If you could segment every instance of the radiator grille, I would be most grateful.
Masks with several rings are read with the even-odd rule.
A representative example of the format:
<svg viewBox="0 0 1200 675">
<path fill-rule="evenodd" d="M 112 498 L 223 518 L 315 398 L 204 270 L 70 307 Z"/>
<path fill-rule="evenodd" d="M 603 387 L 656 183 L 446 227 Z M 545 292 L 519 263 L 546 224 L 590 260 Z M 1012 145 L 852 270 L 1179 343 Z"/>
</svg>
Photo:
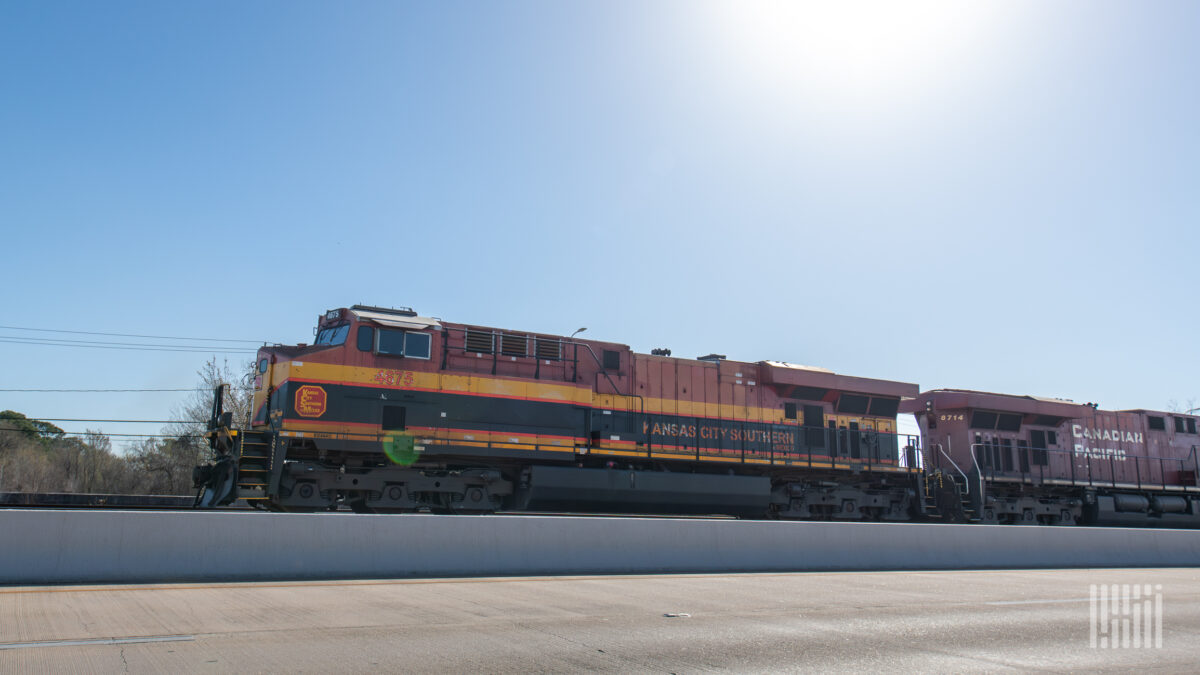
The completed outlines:
<svg viewBox="0 0 1200 675">
<path fill-rule="evenodd" d="M 501 351 L 502 355 L 523 357 L 527 355 L 527 343 L 528 341 L 526 336 L 507 333 L 501 335 Z"/>
<path fill-rule="evenodd" d="M 494 350 L 494 334 L 488 331 L 466 330 L 465 347 L 467 351 L 490 353 Z"/>
</svg>

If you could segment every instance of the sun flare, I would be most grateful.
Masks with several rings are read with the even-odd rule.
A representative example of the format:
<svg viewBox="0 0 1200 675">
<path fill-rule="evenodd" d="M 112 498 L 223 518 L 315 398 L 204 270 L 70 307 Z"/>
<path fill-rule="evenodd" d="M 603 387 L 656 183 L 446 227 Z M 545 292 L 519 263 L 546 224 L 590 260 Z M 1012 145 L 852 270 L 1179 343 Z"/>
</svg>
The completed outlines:
<svg viewBox="0 0 1200 675">
<path fill-rule="evenodd" d="M 963 49 L 969 46 L 983 20 L 983 3 L 936 0 L 885 1 L 881 0 L 845 0 L 837 2 L 811 2 L 776 0 L 754 0 L 720 5 L 715 15 L 717 33 L 722 36 L 733 64 L 746 78 L 767 80 L 776 85 L 817 87 L 828 93 L 871 96 L 919 87 L 942 67 L 951 67 Z"/>
</svg>

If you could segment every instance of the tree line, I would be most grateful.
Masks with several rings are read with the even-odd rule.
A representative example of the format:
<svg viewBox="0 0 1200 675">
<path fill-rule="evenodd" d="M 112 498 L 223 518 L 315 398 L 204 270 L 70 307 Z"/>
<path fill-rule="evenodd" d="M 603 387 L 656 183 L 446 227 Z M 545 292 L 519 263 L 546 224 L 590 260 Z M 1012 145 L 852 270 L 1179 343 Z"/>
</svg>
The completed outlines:
<svg viewBox="0 0 1200 675">
<path fill-rule="evenodd" d="M 234 412 L 234 420 L 243 425 L 248 422 L 251 402 L 248 373 L 252 373 L 252 363 L 235 367 L 214 358 L 198 371 L 198 389 L 171 413 L 171 423 L 162 428 L 158 437 L 129 442 L 123 450 L 116 450 L 109 436 L 90 430 L 82 435 L 69 435 L 55 424 L 30 418 L 19 412 L 8 410 L 0 411 L 0 492 L 185 495 L 192 493 L 192 468 L 209 460 L 209 448 L 202 436 L 211 410 L 213 390 L 220 384 L 231 383 L 224 407 Z"/>
</svg>

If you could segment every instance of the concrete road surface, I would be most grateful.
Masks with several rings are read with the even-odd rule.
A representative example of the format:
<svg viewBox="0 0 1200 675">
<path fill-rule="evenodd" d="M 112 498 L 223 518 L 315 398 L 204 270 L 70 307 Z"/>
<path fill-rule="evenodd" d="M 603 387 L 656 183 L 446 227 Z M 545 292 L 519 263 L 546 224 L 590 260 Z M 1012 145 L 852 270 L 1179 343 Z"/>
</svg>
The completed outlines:
<svg viewBox="0 0 1200 675">
<path fill-rule="evenodd" d="M 830 573 L 522 578 L 68 587 L 0 587 L 0 673 L 455 672 L 811 672 L 912 671 L 928 672 L 1129 671 L 1160 673 L 1200 671 L 1200 569 Z M 1090 585 L 1151 585 L 1150 600 L 1131 602 L 1126 619 L 1136 610 L 1142 629 L 1149 615 L 1151 642 L 1160 627 L 1162 648 L 1092 648 L 1093 630 L 1098 643 L 1130 632 L 1121 627 L 1092 628 Z M 1161 599 L 1161 622 L 1157 621 L 1156 597 Z"/>
</svg>

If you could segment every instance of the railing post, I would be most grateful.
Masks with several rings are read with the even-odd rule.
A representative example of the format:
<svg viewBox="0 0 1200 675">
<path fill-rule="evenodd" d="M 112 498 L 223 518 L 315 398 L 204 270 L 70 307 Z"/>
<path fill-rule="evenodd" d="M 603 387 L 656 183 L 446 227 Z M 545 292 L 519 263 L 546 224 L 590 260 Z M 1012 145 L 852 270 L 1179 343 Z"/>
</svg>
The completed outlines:
<svg viewBox="0 0 1200 675">
<path fill-rule="evenodd" d="M 449 343 L 450 337 L 450 329 L 446 329 L 442 331 L 442 339 L 443 345 L 442 354 L 442 358 L 439 370 L 445 370 L 448 364 Z"/>
</svg>

